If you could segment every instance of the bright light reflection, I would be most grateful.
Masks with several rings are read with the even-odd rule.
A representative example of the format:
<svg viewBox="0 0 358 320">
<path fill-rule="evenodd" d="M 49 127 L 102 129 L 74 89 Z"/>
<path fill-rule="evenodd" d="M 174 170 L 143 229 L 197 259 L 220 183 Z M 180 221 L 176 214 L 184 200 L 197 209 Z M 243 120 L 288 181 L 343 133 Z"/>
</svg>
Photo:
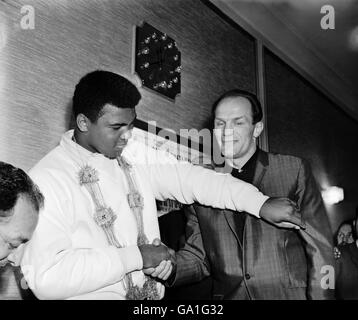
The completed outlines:
<svg viewBox="0 0 358 320">
<path fill-rule="evenodd" d="M 343 189 L 336 186 L 332 186 L 322 191 L 322 197 L 324 201 L 327 205 L 333 205 L 338 203 L 344 200 L 344 193 Z"/>
</svg>

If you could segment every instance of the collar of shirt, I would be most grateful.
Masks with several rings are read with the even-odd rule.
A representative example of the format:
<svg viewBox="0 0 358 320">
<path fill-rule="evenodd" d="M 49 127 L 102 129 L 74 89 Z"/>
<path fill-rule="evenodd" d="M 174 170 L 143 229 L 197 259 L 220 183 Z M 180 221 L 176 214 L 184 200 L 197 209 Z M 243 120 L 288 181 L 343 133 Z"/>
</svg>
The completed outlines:
<svg viewBox="0 0 358 320">
<path fill-rule="evenodd" d="M 73 158 L 80 160 L 84 162 L 88 161 L 89 159 L 96 158 L 106 158 L 101 154 L 92 152 L 86 149 L 77 143 L 73 140 L 74 130 L 70 130 L 65 133 L 64 133 L 60 142 L 60 146 L 64 148 L 69 155 Z"/>
<path fill-rule="evenodd" d="M 246 182 L 252 183 L 252 181 L 254 177 L 256 166 L 258 155 L 258 150 L 257 148 L 255 152 L 252 156 L 244 165 L 240 170 L 233 168 L 232 173 L 233 176 L 242 180 Z"/>
</svg>

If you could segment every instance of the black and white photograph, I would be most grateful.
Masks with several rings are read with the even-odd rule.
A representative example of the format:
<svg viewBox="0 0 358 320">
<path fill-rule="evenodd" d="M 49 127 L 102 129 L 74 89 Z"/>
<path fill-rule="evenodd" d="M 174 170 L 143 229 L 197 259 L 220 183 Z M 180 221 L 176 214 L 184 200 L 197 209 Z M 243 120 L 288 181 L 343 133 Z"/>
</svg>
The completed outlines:
<svg viewBox="0 0 358 320">
<path fill-rule="evenodd" d="M 224 317 L 244 304 L 251 311 L 259 301 L 281 302 L 311 300 L 345 301 L 358 299 L 358 0 L 0 0 L 0 300 L 57 300 L 126 300 L 121 309 L 128 319 Z"/>
</svg>

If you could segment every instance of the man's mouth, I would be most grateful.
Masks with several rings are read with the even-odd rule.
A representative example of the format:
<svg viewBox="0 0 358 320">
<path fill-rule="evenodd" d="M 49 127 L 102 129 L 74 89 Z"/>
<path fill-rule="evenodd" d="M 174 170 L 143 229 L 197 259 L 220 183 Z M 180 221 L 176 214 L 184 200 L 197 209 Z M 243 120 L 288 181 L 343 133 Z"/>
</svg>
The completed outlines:
<svg viewBox="0 0 358 320">
<path fill-rule="evenodd" d="M 115 148 L 115 149 L 118 153 L 119 150 L 120 152 L 123 151 L 124 148 L 126 147 L 127 143 L 123 143 L 125 144 L 117 144 Z"/>
<path fill-rule="evenodd" d="M 122 153 L 124 148 L 126 147 L 127 143 L 127 142 L 123 143 L 118 143 L 115 147 L 115 151 L 118 157 L 118 155 L 122 155 L 120 154 Z"/>
</svg>

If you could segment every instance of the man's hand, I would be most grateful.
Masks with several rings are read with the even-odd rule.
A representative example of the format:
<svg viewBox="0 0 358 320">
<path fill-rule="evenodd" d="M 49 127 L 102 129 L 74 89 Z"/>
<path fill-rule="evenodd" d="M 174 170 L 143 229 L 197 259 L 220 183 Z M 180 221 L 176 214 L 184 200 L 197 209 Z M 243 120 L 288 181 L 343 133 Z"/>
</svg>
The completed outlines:
<svg viewBox="0 0 358 320">
<path fill-rule="evenodd" d="M 168 279 L 171 274 L 173 270 L 173 267 L 176 263 L 176 258 L 175 251 L 170 248 L 167 247 L 168 251 L 170 255 L 170 259 L 161 261 L 159 265 L 154 268 L 147 268 L 143 269 L 144 273 L 151 276 L 152 277 L 160 279 L 164 281 Z M 162 245 L 161 241 L 158 239 L 154 239 L 153 244 L 157 246 Z"/>
<path fill-rule="evenodd" d="M 144 269 L 149 268 L 154 268 L 158 266 L 162 261 L 169 260 L 170 258 L 170 254 L 168 248 L 164 245 L 160 243 L 154 243 L 153 241 L 153 244 L 148 244 L 142 245 L 138 247 L 141 253 L 143 261 L 143 267 Z"/>
<path fill-rule="evenodd" d="M 261 218 L 270 223 L 278 227 L 284 228 L 305 229 L 305 225 L 301 220 L 296 203 L 287 198 L 269 198 L 263 205 L 260 210 L 259 214 Z"/>
</svg>

